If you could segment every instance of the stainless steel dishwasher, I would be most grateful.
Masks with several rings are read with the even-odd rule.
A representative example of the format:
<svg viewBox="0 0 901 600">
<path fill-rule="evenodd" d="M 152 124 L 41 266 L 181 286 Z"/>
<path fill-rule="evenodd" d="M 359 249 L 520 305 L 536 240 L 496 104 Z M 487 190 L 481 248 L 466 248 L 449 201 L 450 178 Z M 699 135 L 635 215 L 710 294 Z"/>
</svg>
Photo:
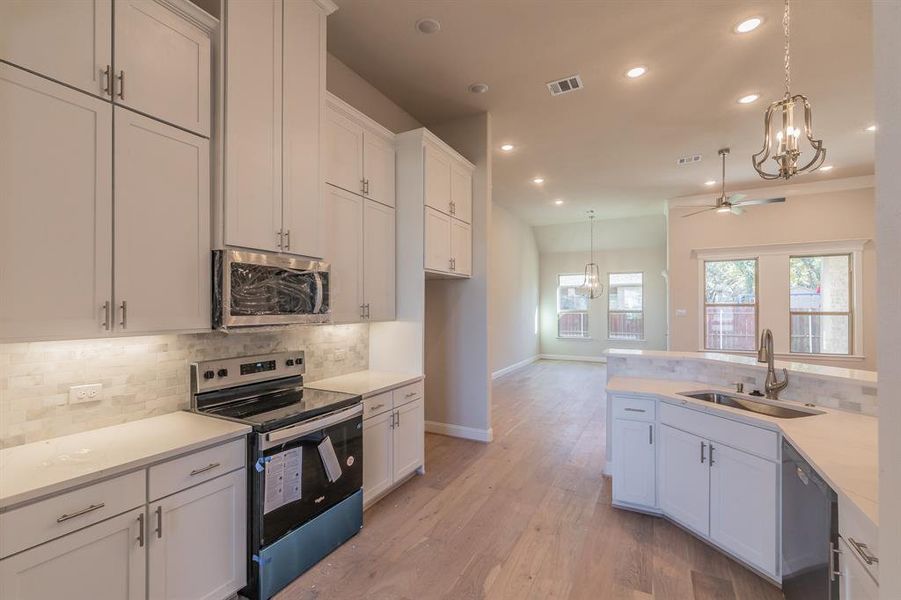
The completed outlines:
<svg viewBox="0 0 901 600">
<path fill-rule="evenodd" d="M 787 600 L 838 600 L 840 591 L 838 580 L 838 517 L 837 498 L 834 491 L 787 441 L 783 440 L 782 451 L 782 569 L 783 591 Z"/>
</svg>

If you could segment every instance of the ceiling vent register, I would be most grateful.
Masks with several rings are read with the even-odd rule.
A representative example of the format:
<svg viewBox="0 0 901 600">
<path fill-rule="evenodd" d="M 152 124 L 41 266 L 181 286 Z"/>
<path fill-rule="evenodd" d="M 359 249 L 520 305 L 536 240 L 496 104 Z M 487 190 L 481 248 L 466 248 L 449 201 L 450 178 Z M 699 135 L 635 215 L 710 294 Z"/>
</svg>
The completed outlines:
<svg viewBox="0 0 901 600">
<path fill-rule="evenodd" d="M 577 74 L 565 78 L 549 82 L 546 84 L 552 96 L 556 96 L 572 92 L 583 88 L 583 84 L 580 76 Z"/>
</svg>

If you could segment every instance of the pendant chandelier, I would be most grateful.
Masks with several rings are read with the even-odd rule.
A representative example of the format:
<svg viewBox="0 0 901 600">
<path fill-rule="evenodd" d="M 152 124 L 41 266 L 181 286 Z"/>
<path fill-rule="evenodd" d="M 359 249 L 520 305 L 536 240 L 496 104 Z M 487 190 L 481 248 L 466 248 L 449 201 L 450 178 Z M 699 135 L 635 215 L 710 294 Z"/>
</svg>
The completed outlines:
<svg viewBox="0 0 901 600">
<path fill-rule="evenodd" d="M 585 265 L 584 276 L 582 286 L 585 295 L 590 299 L 594 299 L 600 297 L 604 291 L 604 286 L 600 280 L 600 274 L 599 267 L 594 260 L 594 249 L 593 245 L 594 239 L 593 231 L 595 215 L 593 210 L 589 210 L 588 213 L 590 233 L 590 247 L 589 262 Z"/>
<path fill-rule="evenodd" d="M 824 163 L 826 152 L 822 140 L 814 139 L 811 107 L 807 97 L 800 94 L 792 95 L 790 89 L 790 15 L 789 0 L 785 0 L 783 23 L 785 44 L 784 49 L 785 93 L 782 99 L 771 104 L 766 111 L 764 144 L 762 150 L 753 156 L 752 160 L 754 168 L 763 179 L 772 180 L 781 178 L 787 180 L 797 174 L 815 171 Z M 795 108 L 803 107 L 803 133 L 814 152 L 813 157 L 804 166 L 799 166 L 801 129 L 795 125 Z M 777 172 L 768 172 L 763 165 L 770 156 L 778 166 Z"/>
</svg>

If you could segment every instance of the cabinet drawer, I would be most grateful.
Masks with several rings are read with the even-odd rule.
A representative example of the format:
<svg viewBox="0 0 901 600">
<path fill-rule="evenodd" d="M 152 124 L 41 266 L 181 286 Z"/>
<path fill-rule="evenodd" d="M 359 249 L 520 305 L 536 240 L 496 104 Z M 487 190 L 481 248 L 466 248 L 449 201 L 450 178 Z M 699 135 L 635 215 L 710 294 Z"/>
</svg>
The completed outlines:
<svg viewBox="0 0 901 600">
<path fill-rule="evenodd" d="M 363 404 L 364 411 L 363 415 L 364 419 L 392 410 L 394 406 L 392 392 L 389 391 L 364 399 Z"/>
<path fill-rule="evenodd" d="M 675 428 L 715 441 L 719 441 L 733 448 L 745 451 L 773 461 L 779 461 L 779 448 L 778 433 L 698 411 L 661 402 L 660 411 L 660 421 Z"/>
<path fill-rule="evenodd" d="M 651 421 L 655 420 L 656 408 L 656 400 L 645 398 L 641 398 L 622 396 L 613 396 L 613 414 L 614 418 L 622 418 L 634 420 L 642 420 Z"/>
<path fill-rule="evenodd" d="M 878 568 L 879 562 L 878 528 L 855 505 L 843 496 L 839 496 L 838 504 L 839 512 L 839 533 L 865 570 L 878 582 L 879 578 Z"/>
<path fill-rule="evenodd" d="M 145 471 L 141 470 L 59 495 L 0 514 L 0 559 L 10 555 L 93 524 L 143 505 L 146 498 Z"/>
<path fill-rule="evenodd" d="M 394 390 L 394 406 L 398 407 L 404 404 L 414 401 L 423 397 L 424 391 L 424 385 L 422 380 L 416 382 Z"/>
<path fill-rule="evenodd" d="M 246 462 L 245 440 L 242 438 L 231 442 L 186 455 L 152 467 L 149 471 L 149 500 L 153 501 L 205 481 L 245 466 Z"/>
</svg>

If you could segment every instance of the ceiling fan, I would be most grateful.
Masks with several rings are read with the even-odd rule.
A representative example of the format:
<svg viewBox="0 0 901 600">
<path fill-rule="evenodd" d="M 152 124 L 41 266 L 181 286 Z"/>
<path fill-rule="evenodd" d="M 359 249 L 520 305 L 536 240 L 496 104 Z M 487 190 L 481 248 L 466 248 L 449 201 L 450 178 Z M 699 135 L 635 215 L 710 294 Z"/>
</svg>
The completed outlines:
<svg viewBox="0 0 901 600">
<path fill-rule="evenodd" d="M 742 214 L 744 208 L 749 206 L 779 203 L 786 202 L 784 197 L 764 199 L 757 199 L 743 200 L 746 196 L 743 194 L 726 195 L 725 168 L 726 158 L 730 151 L 729 147 L 718 150 L 718 153 L 722 159 L 722 186 L 720 196 L 716 198 L 715 204 L 704 209 L 683 215 L 683 218 L 692 216 L 714 210 L 719 213 L 723 213 Z"/>
</svg>

